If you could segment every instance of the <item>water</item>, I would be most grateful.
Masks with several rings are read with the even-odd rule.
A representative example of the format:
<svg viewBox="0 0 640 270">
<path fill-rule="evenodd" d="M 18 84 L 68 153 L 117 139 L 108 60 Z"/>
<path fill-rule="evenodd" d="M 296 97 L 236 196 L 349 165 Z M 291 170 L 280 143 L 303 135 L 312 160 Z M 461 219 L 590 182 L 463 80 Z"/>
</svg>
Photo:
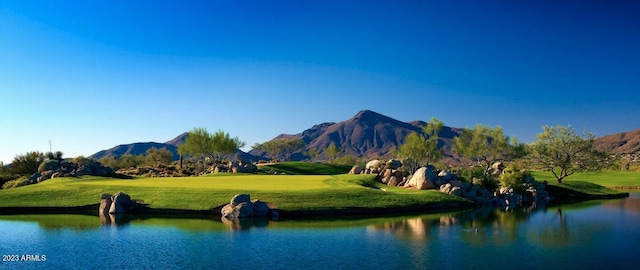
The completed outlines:
<svg viewBox="0 0 640 270">
<path fill-rule="evenodd" d="M 94 269 L 98 268 L 127 269 L 395 269 L 515 269 L 568 269 L 637 268 L 636 258 L 640 251 L 640 193 L 633 193 L 628 199 L 596 201 L 567 205 L 505 211 L 486 209 L 452 213 L 359 219 L 328 219 L 272 221 L 264 220 L 251 220 L 240 223 L 226 223 L 210 218 L 151 218 L 137 217 L 114 224 L 95 216 L 73 215 L 22 215 L 0 216 L 0 252 L 5 260 L 18 260 L 0 263 L 2 269 Z"/>
</svg>

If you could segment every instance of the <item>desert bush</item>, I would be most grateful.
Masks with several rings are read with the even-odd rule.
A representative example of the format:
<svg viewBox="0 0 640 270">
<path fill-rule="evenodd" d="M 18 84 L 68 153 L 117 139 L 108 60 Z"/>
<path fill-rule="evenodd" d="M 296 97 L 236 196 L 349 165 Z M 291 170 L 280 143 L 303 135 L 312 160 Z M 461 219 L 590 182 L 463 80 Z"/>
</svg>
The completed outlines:
<svg viewBox="0 0 640 270">
<path fill-rule="evenodd" d="M 97 161 L 94 160 L 83 156 L 79 156 L 73 159 L 73 163 L 75 163 L 79 166 L 87 166 L 92 164 Z"/>
<path fill-rule="evenodd" d="M 331 161 L 332 164 L 341 165 L 354 165 L 359 163 L 359 159 L 354 156 L 350 155 L 345 155 L 334 159 L 332 163 Z"/>
<path fill-rule="evenodd" d="M 59 168 L 60 168 L 60 162 L 61 161 L 57 160 L 48 159 L 43 162 L 42 162 L 38 168 L 38 172 L 48 171 L 51 170 L 55 170 Z"/>
<path fill-rule="evenodd" d="M 521 194 L 525 190 L 523 185 L 526 179 L 532 175 L 526 170 L 522 169 L 513 166 L 509 166 L 504 169 L 503 173 L 500 175 L 499 180 L 502 187 L 506 187 L 511 186 L 516 192 Z"/>
<path fill-rule="evenodd" d="M 126 154 L 120 157 L 118 161 L 118 168 L 124 168 L 139 167 L 145 164 L 145 157 L 140 155 L 136 155 Z"/>
<path fill-rule="evenodd" d="M 459 170 L 458 179 L 467 182 L 484 187 L 491 192 L 496 190 L 499 186 L 499 182 L 497 179 L 490 175 L 485 174 L 485 169 L 481 167 L 469 167 L 471 168 L 466 168 Z"/>
<path fill-rule="evenodd" d="M 153 147 L 148 150 L 147 150 L 145 158 L 145 165 L 151 166 L 162 165 L 169 165 L 172 163 L 173 159 L 173 153 L 167 149 L 166 148 L 162 148 L 158 149 L 154 147 Z"/>
<path fill-rule="evenodd" d="M 15 157 L 12 163 L 12 167 L 11 169 L 13 173 L 18 175 L 25 176 L 29 176 L 37 172 L 40 165 L 45 159 L 45 155 L 43 153 L 36 151 L 32 152 L 29 152 L 24 155 L 19 155 Z"/>
<path fill-rule="evenodd" d="M 98 162 L 102 164 L 107 167 L 109 167 L 115 171 L 116 170 L 120 169 L 118 162 L 118 161 L 115 156 L 106 156 L 108 157 L 103 157 L 99 159 L 98 158 Z"/>
<path fill-rule="evenodd" d="M 20 178 L 8 181 L 2 185 L 2 189 L 6 189 L 23 186 L 28 185 L 28 180 L 26 177 L 22 177 Z"/>
</svg>

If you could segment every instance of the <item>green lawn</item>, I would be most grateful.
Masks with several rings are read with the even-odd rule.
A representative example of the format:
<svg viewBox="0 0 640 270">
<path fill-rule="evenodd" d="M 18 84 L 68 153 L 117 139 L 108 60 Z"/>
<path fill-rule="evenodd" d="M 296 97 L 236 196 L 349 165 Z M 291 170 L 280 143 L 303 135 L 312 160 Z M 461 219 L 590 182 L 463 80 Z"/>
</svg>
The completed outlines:
<svg viewBox="0 0 640 270">
<path fill-rule="evenodd" d="M 568 183 L 576 181 L 584 181 L 593 183 L 608 187 L 635 187 L 640 186 L 640 172 L 605 171 L 599 171 L 597 172 L 589 172 L 579 173 L 566 177 L 563 181 L 563 183 Z M 557 183 L 557 181 L 553 175 L 549 172 L 533 172 L 534 178 L 539 181 L 547 181 L 550 183 Z"/>
<path fill-rule="evenodd" d="M 262 169 L 266 171 L 273 170 L 287 174 L 292 175 L 330 175 L 345 174 L 349 172 L 352 166 L 350 165 L 340 165 L 328 164 L 309 162 L 282 162 L 274 164 L 261 166 L 261 170 Z"/>
<path fill-rule="evenodd" d="M 249 193 L 253 199 L 258 199 L 272 203 L 279 209 L 287 211 L 344 209 L 353 207 L 374 208 L 387 208 L 424 205 L 434 203 L 461 202 L 465 199 L 435 191 L 422 191 L 383 186 L 375 181 L 372 175 L 266 175 L 244 174 L 218 174 L 199 177 L 155 178 L 139 177 L 132 179 L 122 179 L 95 177 L 69 178 L 52 179 L 38 184 L 4 190 L 0 190 L 0 207 L 35 206 L 79 206 L 99 203 L 101 193 L 127 192 L 133 199 L 140 199 L 154 208 L 197 210 L 206 210 L 228 203 L 232 196 L 238 193 Z"/>
</svg>

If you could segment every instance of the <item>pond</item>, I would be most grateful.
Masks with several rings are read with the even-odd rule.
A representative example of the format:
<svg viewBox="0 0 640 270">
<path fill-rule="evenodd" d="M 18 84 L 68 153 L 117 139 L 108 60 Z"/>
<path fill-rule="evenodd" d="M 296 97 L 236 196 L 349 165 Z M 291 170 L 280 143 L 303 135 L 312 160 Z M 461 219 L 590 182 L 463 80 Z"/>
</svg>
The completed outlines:
<svg viewBox="0 0 640 270">
<path fill-rule="evenodd" d="M 276 221 L 262 220 L 247 220 L 239 223 L 223 222 L 212 217 L 175 218 L 125 217 L 115 222 L 109 219 L 86 215 L 0 215 L 0 252 L 3 256 L 0 268 L 7 269 L 47 268 L 52 269 L 136 268 L 169 269 L 361 269 L 485 269 L 489 268 L 568 269 L 636 268 L 640 241 L 640 193 L 631 193 L 631 197 L 625 199 L 594 201 L 556 206 L 521 208 L 509 210 L 481 209 L 460 212 L 394 217 L 287 220 Z"/>
</svg>

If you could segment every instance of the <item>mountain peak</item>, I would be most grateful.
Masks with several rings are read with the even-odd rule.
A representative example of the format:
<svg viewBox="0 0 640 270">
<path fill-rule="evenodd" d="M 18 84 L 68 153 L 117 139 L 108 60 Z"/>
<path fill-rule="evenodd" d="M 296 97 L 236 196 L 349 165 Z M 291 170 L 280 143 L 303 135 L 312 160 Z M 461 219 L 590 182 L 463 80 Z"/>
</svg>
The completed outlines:
<svg viewBox="0 0 640 270">
<path fill-rule="evenodd" d="M 356 114 L 353 118 L 361 118 L 378 117 L 383 116 L 383 115 L 373 111 L 369 110 L 362 110 Z"/>
</svg>

